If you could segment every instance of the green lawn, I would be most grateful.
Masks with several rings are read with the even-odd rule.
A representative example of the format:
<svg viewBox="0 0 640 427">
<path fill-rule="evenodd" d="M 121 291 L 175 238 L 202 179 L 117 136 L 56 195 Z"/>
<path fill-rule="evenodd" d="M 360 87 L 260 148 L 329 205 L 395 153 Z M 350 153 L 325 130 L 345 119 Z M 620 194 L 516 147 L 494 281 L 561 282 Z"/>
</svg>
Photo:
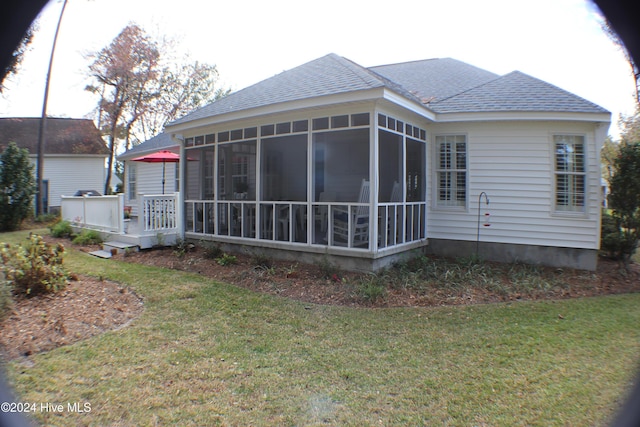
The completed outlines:
<svg viewBox="0 0 640 427">
<path fill-rule="evenodd" d="M 30 358 L 34 364 L 8 363 L 8 375 L 22 402 L 81 403 L 89 403 L 91 412 L 55 414 L 37 411 L 37 422 L 49 425 L 143 425 L 300 426 L 305 425 L 570 426 L 602 425 L 614 414 L 634 376 L 640 352 L 640 294 L 559 301 L 434 308 L 359 309 L 311 305 L 255 293 L 194 274 L 98 259 L 71 249 L 65 261 L 72 272 L 102 276 L 128 285 L 145 298 L 145 313 L 129 327 Z M 18 240 L 24 233 L 0 235 L 0 240 Z"/>
</svg>

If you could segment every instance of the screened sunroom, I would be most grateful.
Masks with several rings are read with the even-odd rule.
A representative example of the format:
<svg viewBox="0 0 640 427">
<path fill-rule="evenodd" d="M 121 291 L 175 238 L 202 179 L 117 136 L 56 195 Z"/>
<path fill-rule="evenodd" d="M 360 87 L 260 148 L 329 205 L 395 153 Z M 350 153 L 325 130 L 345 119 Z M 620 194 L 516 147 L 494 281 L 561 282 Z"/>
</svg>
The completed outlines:
<svg viewBox="0 0 640 427">
<path fill-rule="evenodd" d="M 427 169 L 426 132 L 423 127 L 390 115 L 376 112 L 357 111 L 352 113 L 316 115 L 288 120 L 275 120 L 250 126 L 222 126 L 207 133 L 184 137 L 185 162 L 184 168 L 185 237 L 279 249 L 323 253 L 346 254 L 371 258 L 423 245 L 426 240 L 426 181 Z"/>
</svg>

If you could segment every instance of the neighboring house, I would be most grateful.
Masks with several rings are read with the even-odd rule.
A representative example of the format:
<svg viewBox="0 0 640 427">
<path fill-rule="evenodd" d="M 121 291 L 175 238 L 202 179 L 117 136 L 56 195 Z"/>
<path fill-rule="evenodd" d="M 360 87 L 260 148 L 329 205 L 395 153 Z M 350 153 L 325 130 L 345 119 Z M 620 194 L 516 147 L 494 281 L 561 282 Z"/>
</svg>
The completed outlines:
<svg viewBox="0 0 640 427">
<path fill-rule="evenodd" d="M 103 193 L 105 178 L 105 164 L 109 151 L 93 121 L 86 119 L 46 118 L 46 126 L 43 169 L 44 212 L 59 210 L 61 196 L 73 196 L 78 190 L 93 190 Z M 40 118 L 0 118 L 0 150 L 4 150 L 10 142 L 14 142 L 21 148 L 27 149 L 36 175 L 37 159 L 37 148 L 39 136 Z"/>
<path fill-rule="evenodd" d="M 501 76 L 453 59 L 434 59 L 367 68 L 332 53 L 232 94 L 170 123 L 164 132 L 180 141 L 183 176 L 181 183 L 185 238 L 220 242 L 268 251 L 272 256 L 311 261 L 328 256 L 350 269 L 375 270 L 421 251 L 442 255 L 467 256 L 476 253 L 486 259 L 595 269 L 599 245 L 601 194 L 599 153 L 610 126 L 610 113 L 597 105 L 543 81 L 517 71 Z"/>
<path fill-rule="evenodd" d="M 132 159 L 163 150 L 168 150 L 177 153 L 179 152 L 179 145 L 167 133 L 161 133 L 138 145 L 118 156 L 118 160 L 124 163 L 124 183 L 125 205 L 130 206 L 132 216 L 138 216 L 138 194 L 162 194 L 163 169 L 165 183 L 164 190 L 166 194 L 178 191 L 178 177 L 179 163 L 168 163 L 163 166 L 161 163 L 149 163 L 134 161 Z"/>
</svg>

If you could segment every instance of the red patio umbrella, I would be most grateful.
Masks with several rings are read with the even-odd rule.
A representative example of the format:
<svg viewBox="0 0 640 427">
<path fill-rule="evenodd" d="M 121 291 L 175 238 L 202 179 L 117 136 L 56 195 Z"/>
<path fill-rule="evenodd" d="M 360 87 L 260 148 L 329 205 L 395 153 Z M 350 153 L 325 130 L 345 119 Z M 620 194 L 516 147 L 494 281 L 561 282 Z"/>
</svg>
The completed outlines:
<svg viewBox="0 0 640 427">
<path fill-rule="evenodd" d="M 165 167 L 166 163 L 178 163 L 180 158 L 179 155 L 168 150 L 162 150 L 157 152 L 132 159 L 134 161 L 152 163 L 163 163 L 162 186 L 162 194 L 164 194 L 165 180 Z"/>
</svg>

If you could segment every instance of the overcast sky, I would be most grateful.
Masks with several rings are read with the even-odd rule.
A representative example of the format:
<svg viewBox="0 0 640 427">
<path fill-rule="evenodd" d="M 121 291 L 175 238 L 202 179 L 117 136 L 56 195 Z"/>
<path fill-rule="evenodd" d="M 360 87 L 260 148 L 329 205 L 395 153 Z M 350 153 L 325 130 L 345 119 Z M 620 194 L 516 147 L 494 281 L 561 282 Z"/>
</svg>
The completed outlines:
<svg viewBox="0 0 640 427">
<path fill-rule="evenodd" d="M 623 54 L 609 40 L 599 27 L 596 8 L 587 0 L 395 0 L 391 2 L 374 0 L 326 0 L 311 2 L 296 0 L 248 0 L 216 1 L 188 0 L 68 0 L 57 47 L 49 95 L 48 112 L 50 116 L 78 118 L 88 116 L 98 100 L 84 90 L 89 62 L 83 54 L 102 49 L 130 22 L 138 23 L 153 37 L 167 36 L 178 41 L 178 50 L 189 53 L 192 59 L 217 65 L 224 86 L 238 90 L 281 72 L 332 52 L 366 66 L 370 66 L 432 58 L 451 57 L 502 75 L 517 70 L 551 83 L 598 104 L 612 112 L 614 126 L 620 113 L 633 114 L 633 80 Z M 39 30 L 18 76 L 7 83 L 6 94 L 0 96 L 0 117 L 37 117 L 41 114 L 47 65 L 56 24 L 62 5 L 62 0 L 53 0 L 44 10 L 39 20 Z M 617 130 L 613 126 L 610 131 L 615 136 Z"/>
</svg>

